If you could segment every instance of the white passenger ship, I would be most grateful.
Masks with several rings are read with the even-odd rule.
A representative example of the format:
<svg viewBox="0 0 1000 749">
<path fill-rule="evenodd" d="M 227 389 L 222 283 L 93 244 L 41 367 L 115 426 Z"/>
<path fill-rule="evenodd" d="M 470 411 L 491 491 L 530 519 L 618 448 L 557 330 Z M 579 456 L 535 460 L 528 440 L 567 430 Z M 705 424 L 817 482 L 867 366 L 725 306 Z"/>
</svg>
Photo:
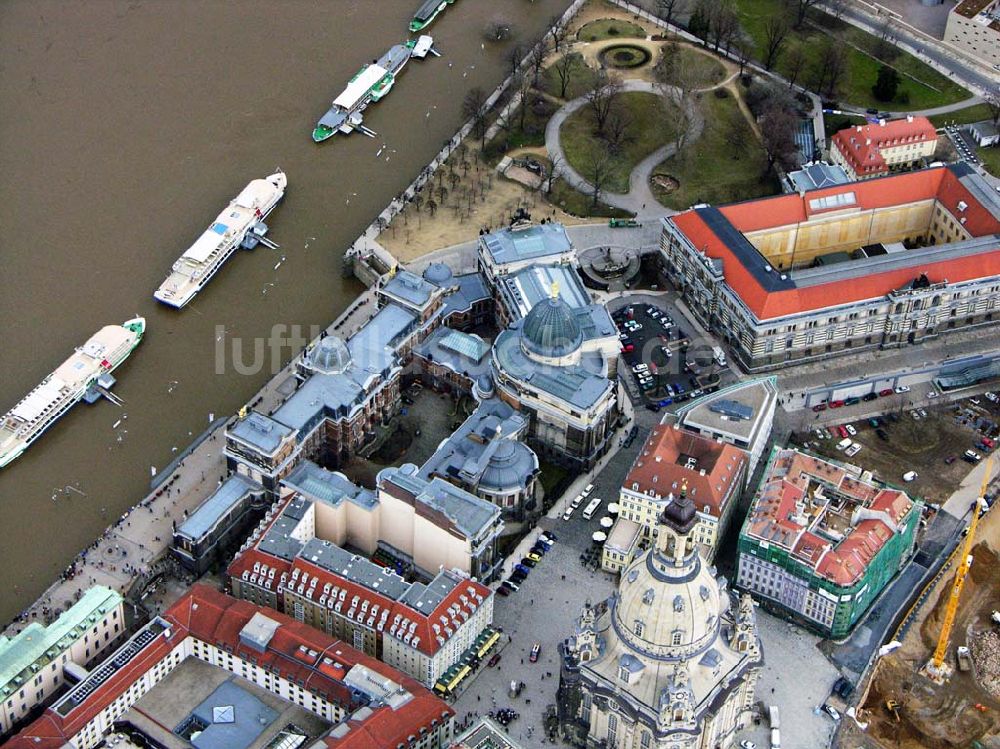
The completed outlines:
<svg viewBox="0 0 1000 749">
<path fill-rule="evenodd" d="M 99 382 L 103 377 L 113 381 L 109 376 L 130 354 L 143 338 L 146 323 L 144 318 L 138 317 L 117 325 L 109 325 L 102 328 L 62 364 L 48 376 L 0 420 L 0 469 L 16 458 L 51 425 L 90 391 L 95 389 L 114 399 Z"/>
<path fill-rule="evenodd" d="M 184 254 L 174 264 L 171 273 L 153 295 L 159 302 L 178 308 L 183 307 L 202 289 L 232 254 L 241 246 L 251 249 L 259 243 L 275 246 L 264 238 L 267 228 L 264 220 L 283 197 L 287 184 L 286 175 L 280 171 L 265 178 L 251 181 Z"/>
</svg>

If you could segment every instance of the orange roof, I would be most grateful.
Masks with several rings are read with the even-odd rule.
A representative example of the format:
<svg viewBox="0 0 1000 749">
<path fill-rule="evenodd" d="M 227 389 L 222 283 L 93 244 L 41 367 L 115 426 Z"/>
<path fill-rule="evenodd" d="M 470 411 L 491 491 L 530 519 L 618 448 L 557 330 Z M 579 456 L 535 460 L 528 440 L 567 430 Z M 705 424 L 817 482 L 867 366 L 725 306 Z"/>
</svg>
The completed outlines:
<svg viewBox="0 0 1000 749">
<path fill-rule="evenodd" d="M 866 517 L 858 521 L 841 541 L 835 542 L 809 530 L 817 516 L 812 514 L 817 508 L 809 506 L 806 494 L 811 481 L 835 488 L 838 493 L 856 500 L 857 506 L 875 513 L 885 512 L 892 525 L 896 525 L 909 513 L 913 503 L 905 493 L 894 489 L 881 488 L 859 480 L 835 464 L 795 450 L 777 448 L 777 452 L 751 506 L 749 528 L 752 535 L 789 549 L 796 559 L 813 568 L 816 574 L 842 586 L 851 585 L 863 576 L 868 566 L 894 534 L 893 527 L 880 517 Z M 806 520 L 794 520 L 799 509 L 803 510 Z M 854 507 L 849 507 L 847 512 L 853 515 Z M 804 501 L 802 508 L 795 506 Z"/>
<path fill-rule="evenodd" d="M 393 749 L 410 734 L 416 735 L 453 716 L 455 712 L 413 678 L 356 650 L 345 643 L 282 614 L 226 595 L 204 584 L 196 584 L 162 616 L 172 625 L 170 640 L 158 637 L 64 718 L 51 708 L 5 745 L 17 749 L 53 749 L 65 746 L 67 741 L 146 673 L 168 656 L 172 648 L 189 636 L 222 647 L 238 656 L 245 655 L 263 668 L 303 685 L 306 690 L 339 704 L 349 712 L 363 705 L 336 675 L 356 665 L 362 665 L 399 684 L 413 696 L 398 708 L 377 708 L 363 721 L 351 721 L 352 728 L 367 738 L 358 743 L 343 744 L 329 736 L 323 739 L 327 747 L 370 747 L 374 749 Z M 258 611 L 279 624 L 264 652 L 250 651 L 240 638 L 240 632 Z M 338 672 L 319 668 L 326 658 L 343 666 Z"/>
<path fill-rule="evenodd" d="M 722 260 L 725 282 L 760 321 L 880 297 L 909 283 L 924 273 L 932 283 L 956 283 L 1000 274 L 1000 243 L 996 251 L 872 273 L 864 276 L 800 287 L 792 279 L 776 290 L 768 290 L 755 270 L 747 266 L 734 250 L 714 232 L 696 208 L 669 219 L 698 251 L 710 258 Z M 722 206 L 718 210 L 736 230 L 744 234 L 766 229 L 794 225 L 828 209 L 814 207 L 814 201 L 835 195 L 854 193 L 854 203 L 843 208 L 868 210 L 933 199 L 958 218 L 965 218 L 964 226 L 974 237 L 1000 233 L 1000 222 L 971 194 L 951 169 L 940 167 L 827 188 Z"/>
<path fill-rule="evenodd" d="M 936 129 L 927 117 L 917 116 L 847 128 L 837 132 L 831 139 L 832 146 L 840 152 L 857 175 L 876 175 L 888 171 L 888 167 L 881 153 L 881 149 L 937 140 Z"/>
<path fill-rule="evenodd" d="M 624 481 L 624 488 L 644 493 L 650 493 L 660 496 L 679 495 L 682 487 L 687 486 L 687 495 L 701 511 L 707 505 L 709 513 L 719 518 L 727 501 L 738 493 L 741 472 L 747 461 L 745 452 L 731 444 L 717 441 L 669 424 L 661 424 L 653 429 Z M 692 467 L 687 467 L 687 457 L 696 460 Z"/>
</svg>

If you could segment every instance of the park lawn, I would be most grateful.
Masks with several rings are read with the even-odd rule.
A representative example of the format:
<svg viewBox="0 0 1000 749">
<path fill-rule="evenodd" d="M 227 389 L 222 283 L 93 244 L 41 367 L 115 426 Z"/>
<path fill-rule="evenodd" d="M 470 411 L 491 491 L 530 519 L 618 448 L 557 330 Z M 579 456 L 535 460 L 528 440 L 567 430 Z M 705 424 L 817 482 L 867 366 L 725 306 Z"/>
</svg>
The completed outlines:
<svg viewBox="0 0 1000 749">
<path fill-rule="evenodd" d="M 981 103 L 947 113 L 930 116 L 929 118 L 934 125 L 939 128 L 952 124 L 967 124 L 981 121 L 991 119 L 992 115 L 989 107 L 986 103 Z"/>
<path fill-rule="evenodd" d="M 698 82 L 697 87 L 709 87 L 719 83 L 726 78 L 726 69 L 714 55 L 708 54 L 687 46 L 681 46 L 679 50 L 680 58 L 680 66 L 687 70 L 694 70 L 693 79 Z"/>
<path fill-rule="evenodd" d="M 726 123 L 730 122 L 739 106 L 731 95 L 721 99 L 712 94 L 703 94 L 700 100 L 705 123 L 701 137 L 693 143 L 687 144 L 680 154 L 667 159 L 654 169 L 653 175 L 667 175 L 679 181 L 679 188 L 668 194 L 652 180 L 652 189 L 660 203 L 669 208 L 682 210 L 704 201 L 715 205 L 769 195 L 777 194 L 780 190 L 777 180 L 771 175 L 763 176 L 764 158 L 758 139 L 747 122 L 742 137 L 734 138 Z"/>
<path fill-rule="evenodd" d="M 882 62 L 863 51 L 873 49 L 877 40 L 867 32 L 840 21 L 825 13 L 815 10 L 810 13 L 805 29 L 791 31 L 776 67 L 777 72 L 785 75 L 784 56 L 792 44 L 800 44 L 807 60 L 798 82 L 808 87 L 821 55 L 822 29 L 839 29 L 840 39 L 848 45 L 846 69 L 840 80 L 837 99 L 861 108 L 875 107 L 903 111 L 930 108 L 960 101 L 971 96 L 970 92 L 908 53 L 897 49 L 898 53 L 892 64 L 901 74 L 901 81 L 897 95 L 897 99 L 905 93 L 909 98 L 908 102 L 876 102 L 871 90 Z M 787 17 L 789 12 L 782 0 L 736 0 L 741 22 L 757 46 L 757 59 L 765 58 L 765 24 L 770 17 L 781 14 Z M 913 75 L 917 81 L 902 74 Z"/>
<path fill-rule="evenodd" d="M 578 191 L 562 179 L 558 178 L 553 182 L 551 191 L 545 196 L 548 201 L 568 214 L 582 218 L 593 217 L 620 218 L 633 218 L 634 214 L 608 205 L 599 201 L 595 209 L 592 205 L 592 196 L 584 194 Z"/>
<path fill-rule="evenodd" d="M 574 57 L 566 93 L 566 100 L 571 100 L 583 95 L 592 88 L 595 76 L 595 72 L 589 67 L 579 53 L 570 53 Z M 559 98 L 560 86 L 559 78 L 552 66 L 543 71 L 539 81 L 539 88 L 551 96 Z"/>
<path fill-rule="evenodd" d="M 977 148 L 977 155 L 986 171 L 996 177 L 1000 177 L 1000 146 L 993 146 L 986 148 Z"/>
<path fill-rule="evenodd" d="M 603 189 L 610 192 L 628 193 L 630 172 L 641 160 L 657 149 L 672 141 L 675 136 L 677 119 L 676 105 L 655 94 L 640 92 L 628 92 L 620 95 L 618 106 L 624 107 L 631 117 L 629 133 L 617 154 L 613 155 L 613 174 Z M 584 105 L 565 120 L 560 131 L 560 139 L 568 164 L 588 180 L 588 158 L 592 147 L 605 148 L 605 142 L 595 136 L 594 118 L 589 106 Z"/>
<path fill-rule="evenodd" d="M 608 18 L 592 21 L 581 27 L 577 33 L 577 40 L 589 42 L 607 39 L 624 38 L 644 38 L 648 35 L 644 28 L 634 23 L 625 20 Z"/>
</svg>

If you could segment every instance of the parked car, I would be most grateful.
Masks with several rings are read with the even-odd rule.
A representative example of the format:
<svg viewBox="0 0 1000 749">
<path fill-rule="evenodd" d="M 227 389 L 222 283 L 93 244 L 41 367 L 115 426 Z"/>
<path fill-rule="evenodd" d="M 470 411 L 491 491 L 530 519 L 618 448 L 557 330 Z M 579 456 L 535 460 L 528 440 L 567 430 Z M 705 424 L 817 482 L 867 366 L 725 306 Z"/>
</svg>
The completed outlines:
<svg viewBox="0 0 1000 749">
<path fill-rule="evenodd" d="M 528 559 L 537 563 L 541 561 L 541 555 L 533 551 L 532 551 L 527 554 L 527 559 Z"/>
<path fill-rule="evenodd" d="M 541 646 L 539 642 L 535 642 L 531 650 L 529 657 L 529 661 L 533 663 L 537 662 L 539 658 Z"/>
<path fill-rule="evenodd" d="M 868 419 L 869 425 L 873 428 L 877 428 L 881 426 L 882 422 L 878 417 L 872 417 Z"/>
<path fill-rule="evenodd" d="M 509 595 L 511 591 L 511 589 L 501 584 L 496 591 L 498 595 L 505 597 Z"/>
<path fill-rule="evenodd" d="M 845 450 L 845 456 L 852 457 L 857 454 L 862 450 L 862 445 L 856 442 L 851 444 L 852 445 Z"/>
<path fill-rule="evenodd" d="M 890 440 L 889 436 L 885 429 L 879 427 L 876 431 L 877 436 L 884 441 L 889 442 Z"/>
<path fill-rule="evenodd" d="M 827 704 L 823 704 L 822 708 L 830 717 L 836 721 L 840 720 L 841 716 L 838 710 L 831 705 Z"/>
<path fill-rule="evenodd" d="M 907 482 L 911 482 L 915 480 L 918 476 L 917 472 L 911 470 L 906 472 L 902 476 L 903 480 Z"/>
<path fill-rule="evenodd" d="M 818 403 L 811 408 L 815 412 L 820 412 L 825 411 L 828 407 L 826 403 Z"/>
<path fill-rule="evenodd" d="M 842 400 L 835 400 L 829 402 L 829 408 L 833 409 L 843 407 L 846 403 Z"/>
<path fill-rule="evenodd" d="M 952 455 L 945 457 L 944 462 L 949 465 L 953 463 L 954 463 L 958 456 Z"/>
<path fill-rule="evenodd" d="M 874 392 L 870 392 L 862 396 L 862 400 L 866 402 L 870 402 L 875 400 L 878 398 L 878 394 Z"/>
<path fill-rule="evenodd" d="M 965 451 L 963 455 L 963 460 L 972 464 L 978 463 L 981 459 L 981 455 L 970 449 Z"/>
<path fill-rule="evenodd" d="M 903 393 L 910 392 L 910 387 L 903 385 L 899 385 L 894 388 L 893 392 L 897 394 L 901 394 Z"/>
<path fill-rule="evenodd" d="M 645 408 L 651 412 L 658 413 L 662 408 L 657 404 L 646 404 Z"/>
<path fill-rule="evenodd" d="M 857 404 L 860 402 L 860 398 L 856 397 L 851 397 L 844 400 L 844 406 L 852 406 Z"/>
<path fill-rule="evenodd" d="M 838 433 L 841 438 L 849 438 L 849 433 L 844 425 L 838 425 L 836 428 Z"/>
<path fill-rule="evenodd" d="M 522 558 L 518 566 L 519 567 L 524 567 L 527 571 L 536 566 L 537 562 L 529 557 L 526 556 Z"/>
<path fill-rule="evenodd" d="M 892 395 L 895 391 L 891 388 L 887 388 L 882 390 L 878 392 L 879 397 L 884 397 Z"/>
<path fill-rule="evenodd" d="M 850 436 L 857 436 L 857 429 L 851 424 L 846 424 L 845 428 L 847 432 Z"/>
<path fill-rule="evenodd" d="M 487 667 L 495 667 L 500 662 L 501 658 L 501 653 L 497 652 L 491 657 L 487 663 Z"/>
<path fill-rule="evenodd" d="M 629 353 L 634 351 L 634 344 L 628 343 L 630 344 L 627 344 L 622 347 L 622 351 L 626 353 Z"/>
</svg>

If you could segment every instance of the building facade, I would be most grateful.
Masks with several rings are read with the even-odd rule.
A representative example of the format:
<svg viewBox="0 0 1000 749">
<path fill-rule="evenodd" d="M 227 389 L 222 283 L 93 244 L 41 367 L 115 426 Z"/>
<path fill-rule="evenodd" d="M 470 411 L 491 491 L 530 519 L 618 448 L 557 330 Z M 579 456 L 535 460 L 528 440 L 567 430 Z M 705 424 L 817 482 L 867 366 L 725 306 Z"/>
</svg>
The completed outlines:
<svg viewBox="0 0 1000 749">
<path fill-rule="evenodd" d="M 90 749 L 102 745 L 124 714 L 190 657 L 229 673 L 311 713 L 331 727 L 316 739 L 315 745 L 329 749 L 397 749 L 401 745 L 422 749 L 447 749 L 453 738 L 454 711 L 409 677 L 358 652 L 349 645 L 277 613 L 263 611 L 249 603 L 237 600 L 198 584 L 162 615 L 154 618 L 102 664 L 7 744 L 12 749 L 46 749 L 60 747 Z M 153 727 L 147 741 L 158 742 L 158 729 Z"/>
<path fill-rule="evenodd" d="M 47 627 L 33 621 L 12 639 L 0 635 L 0 740 L 73 682 L 67 678 L 68 670 L 75 677 L 74 666 L 83 668 L 98 660 L 120 642 L 125 633 L 123 599 L 118 593 L 102 586 L 93 586 L 72 606 Z"/>
<path fill-rule="evenodd" d="M 913 552 L 922 504 L 899 491 L 880 484 L 859 469 L 837 465 L 794 450 L 774 448 L 739 538 L 737 586 L 829 637 L 839 638 L 847 635 L 876 598 L 908 561 Z"/>
<path fill-rule="evenodd" d="M 200 576 L 218 562 L 224 562 L 223 553 L 228 545 L 234 543 L 249 530 L 254 516 L 251 510 L 266 507 L 264 486 L 236 473 L 225 480 L 173 533 L 171 552 L 184 568 Z"/>
<path fill-rule="evenodd" d="M 730 444 L 683 429 L 669 417 L 653 429 L 636 458 L 620 489 L 618 522 L 630 521 L 639 525 L 644 541 L 654 542 L 664 510 L 684 493 L 695 506 L 697 521 L 691 535 L 699 545 L 699 552 L 708 562 L 713 559 L 742 495 L 747 475 L 748 458 L 744 451 Z M 610 570 L 623 561 L 627 564 L 633 561 L 608 559 L 615 564 L 604 566 Z"/>
<path fill-rule="evenodd" d="M 574 633 L 561 647 L 564 658 L 559 687 L 564 733 L 592 748 L 625 749 L 727 749 L 736 745 L 736 732 L 751 723 L 755 689 L 763 661 L 751 600 L 745 596 L 734 609 L 725 579 L 717 576 L 701 557 L 692 533 L 697 523 L 695 505 L 683 495 L 665 509 L 655 545 L 624 571 L 617 594 L 595 607 L 585 604 Z M 579 705 L 575 712 L 566 712 L 568 705 Z"/>
<path fill-rule="evenodd" d="M 746 370 L 757 371 L 869 349 L 901 347 L 973 327 L 995 325 L 1000 292 L 1000 197 L 970 167 L 951 165 L 793 195 L 759 199 L 722 207 L 700 206 L 662 221 L 661 247 L 663 270 L 694 315 L 729 347 L 731 354 Z"/>
<path fill-rule="evenodd" d="M 925 117 L 910 115 L 903 119 L 887 120 L 847 128 L 835 133 L 831 139 L 831 160 L 842 168 L 851 180 L 862 180 L 884 175 L 892 171 L 914 167 L 934 155 L 937 145 L 937 134 L 934 125 Z"/>
<path fill-rule="evenodd" d="M 961 0 L 948 14 L 944 40 L 971 58 L 987 63 L 995 69 L 1000 65 L 1000 2 L 996 0 Z"/>
</svg>

